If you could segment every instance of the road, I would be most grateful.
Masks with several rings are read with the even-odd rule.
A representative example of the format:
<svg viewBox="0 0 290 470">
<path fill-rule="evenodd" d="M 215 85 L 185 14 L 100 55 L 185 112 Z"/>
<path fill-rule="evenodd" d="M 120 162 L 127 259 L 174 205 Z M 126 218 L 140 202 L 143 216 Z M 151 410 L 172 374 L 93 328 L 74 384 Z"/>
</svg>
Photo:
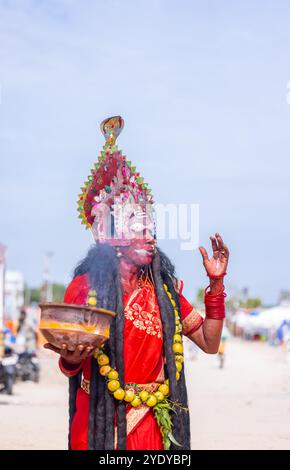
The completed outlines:
<svg viewBox="0 0 290 470">
<path fill-rule="evenodd" d="M 187 351 L 186 371 L 190 406 L 192 439 L 192 449 L 290 449 L 290 367 L 281 348 L 272 348 L 265 344 L 245 342 L 235 339 L 228 341 L 225 368 L 219 369 L 217 356 L 199 352 L 197 360 L 191 360 Z M 28 382 L 16 384 L 14 396 L 0 395 L 0 412 L 1 418 L 0 449 L 67 449 L 67 380 L 59 373 L 55 355 L 48 351 L 41 353 L 42 371 L 42 378 L 39 385 Z"/>
<path fill-rule="evenodd" d="M 290 449 L 290 366 L 286 359 L 284 351 L 280 348 L 272 348 L 266 344 L 246 342 L 237 339 L 228 341 L 226 353 L 225 369 L 219 369 L 217 356 L 199 353 L 198 360 L 187 366 L 187 373 L 191 416 L 192 448 L 213 450 L 260 449 L 264 450 L 277 449 Z"/>
</svg>

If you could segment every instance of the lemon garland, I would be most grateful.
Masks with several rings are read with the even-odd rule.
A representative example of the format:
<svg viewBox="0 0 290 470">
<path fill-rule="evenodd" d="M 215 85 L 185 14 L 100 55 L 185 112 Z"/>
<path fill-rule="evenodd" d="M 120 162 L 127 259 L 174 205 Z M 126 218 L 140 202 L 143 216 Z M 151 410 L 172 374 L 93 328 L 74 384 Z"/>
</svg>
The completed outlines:
<svg viewBox="0 0 290 470">
<path fill-rule="evenodd" d="M 163 402 L 167 402 L 166 398 L 169 394 L 169 381 L 167 378 L 164 383 L 159 386 L 157 392 L 149 393 L 148 391 L 140 389 L 137 384 L 127 383 L 124 388 L 122 388 L 119 380 L 119 375 L 118 371 L 110 366 L 109 357 L 104 352 L 102 348 L 93 355 L 97 360 L 99 367 L 99 371 L 102 376 L 106 377 L 108 390 L 112 393 L 115 399 L 127 402 L 133 407 L 137 407 L 143 404 L 147 405 L 149 407 L 153 407 Z M 172 349 L 175 355 L 176 375 L 176 380 L 179 380 L 183 362 L 184 363 L 182 338 L 181 333 L 182 329 L 182 325 L 180 321 L 179 313 L 171 293 L 170 293 L 166 284 L 164 284 L 164 288 L 169 298 L 174 309 L 175 317 L 175 332 L 173 338 L 173 342 Z M 93 295 L 89 297 L 95 297 Z"/>
</svg>

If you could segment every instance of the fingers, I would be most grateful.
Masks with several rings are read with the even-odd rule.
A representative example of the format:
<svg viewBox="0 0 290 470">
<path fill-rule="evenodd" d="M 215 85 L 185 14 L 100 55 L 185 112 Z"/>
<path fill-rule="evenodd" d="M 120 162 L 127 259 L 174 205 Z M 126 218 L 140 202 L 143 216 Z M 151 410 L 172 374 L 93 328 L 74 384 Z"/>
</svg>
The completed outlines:
<svg viewBox="0 0 290 470">
<path fill-rule="evenodd" d="M 67 344 L 62 344 L 61 348 L 61 352 L 60 352 L 63 357 L 66 355 L 67 351 Z"/>
<path fill-rule="evenodd" d="M 225 245 L 223 240 L 219 233 L 216 233 L 215 235 L 218 242 L 219 251 L 221 255 L 226 257 L 226 259 L 229 255 L 229 250 L 227 246 Z"/>
<path fill-rule="evenodd" d="M 223 249 L 224 245 L 223 239 L 222 238 L 219 233 L 216 233 L 215 236 L 218 243 L 218 247 L 219 249 Z"/>
<path fill-rule="evenodd" d="M 93 351 L 93 347 L 87 346 L 88 347 L 83 346 L 83 349 L 80 355 L 81 358 L 84 359 L 89 356 L 92 351 Z"/>
<path fill-rule="evenodd" d="M 61 345 L 61 349 L 58 348 L 49 343 L 45 343 L 43 348 L 51 350 L 61 355 L 64 359 L 76 361 L 79 360 L 79 363 L 80 362 L 87 357 L 93 353 L 94 349 L 93 347 L 89 346 L 84 346 L 83 344 L 79 344 L 74 351 L 69 351 L 68 349 L 68 345 L 64 343 L 64 344 Z"/>
<path fill-rule="evenodd" d="M 46 349 L 47 349 L 51 350 L 59 354 L 60 354 L 61 350 L 50 343 L 47 343 L 42 346 Z"/>
<path fill-rule="evenodd" d="M 216 259 L 218 259 L 219 254 L 219 250 L 216 238 L 212 236 L 210 236 L 211 244 L 212 244 L 213 256 Z"/>
<path fill-rule="evenodd" d="M 208 259 L 208 254 L 205 248 L 201 246 L 200 248 L 199 246 L 199 250 L 203 258 L 203 262 L 207 261 L 209 258 Z"/>
<path fill-rule="evenodd" d="M 88 357 L 93 354 L 94 350 L 94 348 L 92 347 L 87 347 L 85 350 L 86 357 Z"/>
<path fill-rule="evenodd" d="M 79 361 L 83 360 L 93 351 L 93 347 L 82 345 L 84 344 L 79 344 L 74 351 L 70 352 L 68 350 L 68 356 L 66 357 L 70 358 L 74 360 L 79 360 Z"/>
<path fill-rule="evenodd" d="M 81 356 L 82 356 L 82 352 L 83 353 L 85 348 L 84 345 L 80 344 L 79 344 L 76 349 L 75 352 L 74 351 L 76 357 Z"/>
</svg>

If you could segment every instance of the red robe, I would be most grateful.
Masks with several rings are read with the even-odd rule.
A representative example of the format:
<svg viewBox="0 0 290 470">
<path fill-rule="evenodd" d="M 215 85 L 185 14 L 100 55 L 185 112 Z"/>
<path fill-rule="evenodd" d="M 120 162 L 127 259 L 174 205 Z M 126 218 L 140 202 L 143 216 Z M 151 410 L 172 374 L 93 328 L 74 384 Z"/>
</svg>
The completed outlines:
<svg viewBox="0 0 290 470">
<path fill-rule="evenodd" d="M 137 289 L 130 297 L 124 293 L 124 363 L 125 383 L 132 382 L 139 384 L 164 383 L 164 368 L 162 330 L 162 323 L 155 293 L 149 286 L 145 286 L 141 289 Z M 145 405 L 135 408 L 127 403 L 127 441 L 126 450 L 159 450 L 163 449 L 162 439 L 160 431 L 151 408 Z M 71 450 L 84 450 L 88 448 L 87 432 L 88 434 L 89 395 L 80 387 L 77 393 L 76 410 L 71 429 Z M 85 305 L 87 301 L 88 292 L 90 288 L 87 275 L 82 275 L 75 278 L 67 288 L 64 299 L 65 303 Z M 187 335 L 198 329 L 203 322 L 202 318 L 181 293 L 182 283 L 179 289 L 179 295 L 183 328 L 183 334 Z M 70 376 L 75 374 L 82 370 L 83 378 L 90 381 L 91 369 L 91 358 L 86 358 L 78 369 L 72 372 L 65 369 L 61 360 L 59 361 L 60 368 L 65 375 Z"/>
</svg>

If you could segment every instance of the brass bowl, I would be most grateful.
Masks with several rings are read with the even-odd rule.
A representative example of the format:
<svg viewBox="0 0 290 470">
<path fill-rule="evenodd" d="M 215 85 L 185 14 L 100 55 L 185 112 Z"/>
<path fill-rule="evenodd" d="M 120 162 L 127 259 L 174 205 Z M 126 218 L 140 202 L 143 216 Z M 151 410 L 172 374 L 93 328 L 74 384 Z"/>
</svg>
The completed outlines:
<svg viewBox="0 0 290 470">
<path fill-rule="evenodd" d="M 68 350 L 74 351 L 79 344 L 96 348 L 100 348 L 108 339 L 110 335 L 110 326 L 113 319 L 117 314 L 105 309 L 84 305 L 80 305 L 61 303 L 44 303 L 40 304 L 41 312 L 41 316 L 39 328 L 46 340 L 57 348 L 61 348 L 63 343 L 67 345 Z"/>
</svg>

